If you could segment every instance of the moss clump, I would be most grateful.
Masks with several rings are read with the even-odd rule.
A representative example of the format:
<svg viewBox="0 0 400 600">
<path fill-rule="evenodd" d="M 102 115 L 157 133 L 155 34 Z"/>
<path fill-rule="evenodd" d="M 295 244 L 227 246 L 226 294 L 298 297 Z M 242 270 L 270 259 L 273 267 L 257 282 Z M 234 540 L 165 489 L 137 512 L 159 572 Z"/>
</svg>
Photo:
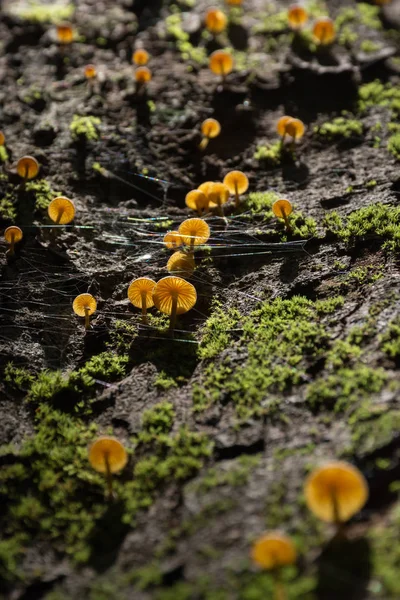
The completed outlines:
<svg viewBox="0 0 400 600">
<path fill-rule="evenodd" d="M 387 144 L 387 148 L 390 154 L 392 154 L 396 160 L 400 160 L 400 132 L 396 132 L 396 133 L 389 137 Z"/>
<path fill-rule="evenodd" d="M 11 387 L 20 391 L 28 391 L 35 379 L 33 375 L 26 369 L 16 366 L 11 362 L 6 365 L 4 372 L 4 382 Z"/>
<path fill-rule="evenodd" d="M 246 202 L 247 206 L 253 213 L 257 214 L 268 211 L 271 213 L 267 218 L 273 219 L 273 214 L 271 208 L 274 202 L 279 199 L 279 195 L 274 192 L 251 192 L 248 196 Z"/>
<path fill-rule="evenodd" d="M 373 53 L 378 51 L 381 47 L 381 45 L 371 40 L 363 40 L 360 45 L 360 49 L 364 52 L 367 53 Z"/>
<path fill-rule="evenodd" d="M 6 147 L 4 145 L 0 145 L 0 163 L 4 163 L 8 161 L 9 157 Z"/>
<path fill-rule="evenodd" d="M 14 200 L 10 194 L 6 194 L 5 198 L 0 199 L 0 219 L 8 221 L 14 221 L 17 216 L 17 212 Z"/>
<path fill-rule="evenodd" d="M 348 244 L 353 242 L 353 244 L 367 236 L 375 237 L 382 240 L 382 244 L 383 248 L 393 251 L 398 251 L 400 248 L 400 208 L 377 203 L 355 211 L 349 215 L 345 220 L 334 211 L 330 213 L 325 217 L 324 224 L 326 231 Z"/>
<path fill-rule="evenodd" d="M 363 126 L 360 120 L 348 119 L 344 117 L 337 117 L 333 121 L 324 123 L 319 126 L 314 128 L 314 132 L 321 137 L 328 140 L 347 139 L 354 137 L 360 137 L 363 133 Z"/>
<path fill-rule="evenodd" d="M 166 391 L 172 388 L 174 388 L 178 386 L 178 385 L 174 378 L 173 377 L 169 377 L 164 371 L 161 371 L 157 376 L 155 380 L 154 385 L 158 388 Z"/>
<path fill-rule="evenodd" d="M 175 416 L 173 404 L 169 402 L 163 402 L 156 405 L 151 409 L 145 411 L 142 416 L 142 427 L 143 433 L 151 437 L 149 438 L 157 437 L 162 434 L 166 434 L 170 432 L 172 428 Z"/>
<path fill-rule="evenodd" d="M 358 107 L 361 112 L 365 112 L 368 108 L 372 108 L 378 106 L 388 107 L 397 112 L 400 101 L 400 90 L 397 85 L 385 84 L 378 80 L 375 81 L 365 84 L 359 87 L 358 96 L 359 96 Z"/>
<path fill-rule="evenodd" d="M 29 3 L 16 3 L 16 6 L 12 8 L 12 13 L 24 20 L 43 23 L 59 23 L 63 21 L 69 21 L 72 17 L 75 11 L 75 7 L 72 3 L 64 4 L 47 4 L 39 2 L 35 0 L 30 0 Z"/>
<path fill-rule="evenodd" d="M 103 352 L 89 359 L 81 369 L 79 369 L 79 373 L 83 376 L 88 376 L 97 379 L 101 379 L 107 381 L 117 381 L 126 375 L 127 367 L 130 358 L 126 355 L 118 355 L 111 352 Z"/>
<path fill-rule="evenodd" d="M 200 359 L 209 359 L 213 358 L 222 352 L 229 344 L 232 338 L 232 331 L 237 325 L 241 316 L 238 310 L 234 308 L 225 309 L 219 301 L 214 300 L 211 315 L 207 320 L 202 331 L 202 338 L 198 350 L 198 355 Z"/>
<path fill-rule="evenodd" d="M 398 576 L 400 561 L 400 550 L 398 542 L 400 534 L 400 504 L 397 503 L 383 522 L 371 530 L 368 536 L 371 543 L 371 562 L 374 566 L 374 580 L 379 584 L 377 597 L 388 598 L 396 598 L 400 597 L 400 580 Z"/>
<path fill-rule="evenodd" d="M 73 141 L 97 141 L 99 138 L 99 129 L 101 125 L 101 119 L 97 117 L 91 116 L 84 116 L 74 115 L 69 127 L 71 135 Z"/>
<path fill-rule="evenodd" d="M 61 195 L 61 192 L 54 192 L 47 180 L 43 179 L 41 180 L 35 180 L 26 182 L 25 186 L 25 190 L 32 193 L 35 198 L 35 205 L 36 209 L 41 210 L 47 209 L 48 206 L 52 200 L 56 197 Z"/>
<path fill-rule="evenodd" d="M 357 9 L 360 16 L 360 23 L 371 29 L 380 30 L 383 28 L 382 23 L 380 17 L 380 7 L 376 5 L 373 5 L 365 3 L 357 3 Z"/>
<path fill-rule="evenodd" d="M 396 410 L 390 410 L 386 413 L 387 407 L 373 407 L 369 401 L 360 410 L 356 411 L 349 421 L 350 428 L 352 433 L 351 442 L 351 446 L 348 450 L 348 455 L 366 456 L 392 443 L 394 439 L 399 436 L 400 426 L 400 411 Z"/>
<path fill-rule="evenodd" d="M 384 353 L 392 359 L 396 360 L 400 359 L 400 319 L 395 319 L 397 320 L 392 321 L 384 335 L 380 337 L 381 344 L 381 348 Z"/>
<path fill-rule="evenodd" d="M 280 164 L 282 159 L 282 155 L 283 149 L 281 141 L 277 141 L 276 143 L 272 144 L 267 144 L 257 147 L 257 148 L 253 156 L 254 159 L 261 162 L 266 163 L 272 166 L 276 166 Z"/>
<path fill-rule="evenodd" d="M 177 12 L 176 13 L 169 15 L 165 20 L 167 35 L 175 39 L 177 47 L 183 60 L 190 60 L 201 66 L 206 64 L 207 60 L 207 55 L 205 47 L 196 47 L 191 44 L 189 34 L 183 30 L 182 25 L 183 24 L 181 13 Z"/>
</svg>

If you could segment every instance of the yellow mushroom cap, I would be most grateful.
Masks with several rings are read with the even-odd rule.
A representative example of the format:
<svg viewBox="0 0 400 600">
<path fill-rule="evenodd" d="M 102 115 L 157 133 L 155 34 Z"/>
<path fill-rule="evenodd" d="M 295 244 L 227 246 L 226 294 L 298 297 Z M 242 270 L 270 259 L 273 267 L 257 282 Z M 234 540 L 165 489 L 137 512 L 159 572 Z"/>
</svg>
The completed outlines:
<svg viewBox="0 0 400 600">
<path fill-rule="evenodd" d="M 209 194 L 211 189 L 214 184 L 215 183 L 211 181 L 207 181 L 198 186 L 198 190 L 199 190 L 205 194 L 208 199 Z"/>
<path fill-rule="evenodd" d="M 171 314 L 173 305 L 173 299 L 177 299 L 177 314 L 182 314 L 190 310 L 195 304 L 197 300 L 197 295 L 196 290 L 192 284 L 179 277 L 173 276 L 168 276 L 163 278 L 157 283 L 153 297 L 154 303 L 158 310 L 166 314 Z"/>
<path fill-rule="evenodd" d="M 64 44 L 68 44 L 72 42 L 74 37 L 74 34 L 73 29 L 71 25 L 67 23 L 65 23 L 57 26 L 56 30 L 58 42 Z"/>
<path fill-rule="evenodd" d="M 276 201 L 275 201 L 272 206 L 271 208 L 274 215 L 279 218 L 284 218 L 284 216 L 288 216 L 292 213 L 293 209 L 292 205 L 290 201 L 285 199 L 280 199 Z"/>
<path fill-rule="evenodd" d="M 321 45 L 327 45 L 333 42 L 336 36 L 334 24 L 332 20 L 328 17 L 321 17 L 315 21 L 313 28 L 313 35 L 315 40 Z"/>
<path fill-rule="evenodd" d="M 279 135 L 282 137 L 287 134 L 287 130 L 286 129 L 288 122 L 289 122 L 294 118 L 289 116 L 285 115 L 278 120 L 276 128 Z"/>
<path fill-rule="evenodd" d="M 101 473 L 107 473 L 107 461 L 110 473 L 116 473 L 122 470 L 126 465 L 128 458 L 127 452 L 122 444 L 116 438 L 104 436 L 99 438 L 93 442 L 89 449 L 88 459 L 91 465 L 95 470 Z"/>
<path fill-rule="evenodd" d="M 79 295 L 74 299 L 72 307 L 75 314 L 81 317 L 86 316 L 86 310 L 88 314 L 91 315 L 96 311 L 97 305 L 96 299 L 92 295 L 87 293 L 84 293 Z"/>
<path fill-rule="evenodd" d="M 96 67 L 92 64 L 89 64 L 85 66 L 84 71 L 85 77 L 88 79 L 92 79 L 96 77 L 97 73 Z"/>
<path fill-rule="evenodd" d="M 235 6 L 240 6 L 242 4 L 243 0 L 225 0 L 228 5 Z"/>
<path fill-rule="evenodd" d="M 288 10 L 288 19 L 289 25 L 291 29 L 296 30 L 302 28 L 305 23 L 307 22 L 308 18 L 308 14 L 304 7 L 300 4 L 292 4 Z"/>
<path fill-rule="evenodd" d="M 224 178 L 223 183 L 228 189 L 231 194 L 242 194 L 246 192 L 249 186 L 249 181 L 247 177 L 243 172 L 236 170 L 237 171 L 232 171 L 228 173 Z"/>
<path fill-rule="evenodd" d="M 225 76 L 229 74 L 233 69 L 233 59 L 231 55 L 227 52 L 222 50 L 216 50 L 210 55 L 209 66 L 210 70 L 214 73 L 218 75 Z"/>
<path fill-rule="evenodd" d="M 207 29 L 213 33 L 220 33 L 226 28 L 227 24 L 227 17 L 222 11 L 218 9 L 213 8 L 208 10 L 205 19 L 205 25 Z"/>
<path fill-rule="evenodd" d="M 197 218 L 186 219 L 186 220 L 182 222 L 178 229 L 178 231 L 184 244 L 189 246 L 205 244 L 208 240 L 210 236 L 210 229 L 207 223 L 203 219 Z"/>
<path fill-rule="evenodd" d="M 289 537 L 278 531 L 273 531 L 266 533 L 253 543 L 251 554 L 252 560 L 259 566 L 267 570 L 271 570 L 295 563 L 297 556 L 296 550 L 293 543 Z"/>
<path fill-rule="evenodd" d="M 51 220 L 56 223 L 61 224 L 68 224 L 74 219 L 75 215 L 75 207 L 73 202 L 69 199 L 61 196 L 56 198 L 51 201 L 48 207 L 48 214 Z"/>
<path fill-rule="evenodd" d="M 143 308 L 143 298 L 145 301 L 145 308 L 151 308 L 154 304 L 153 298 L 153 294 L 156 284 L 156 282 L 151 279 L 146 277 L 142 277 L 132 281 L 128 288 L 128 292 L 127 294 L 130 301 L 135 307 L 139 308 Z"/>
<path fill-rule="evenodd" d="M 5 143 L 5 136 L 3 132 L 1 130 L 0 133 L 0 146 L 3 146 Z"/>
<path fill-rule="evenodd" d="M 208 195 L 211 208 L 212 207 L 219 206 L 226 203 L 229 199 L 230 194 L 229 189 L 225 183 L 219 182 L 215 182 L 210 186 Z"/>
<path fill-rule="evenodd" d="M 147 64 L 150 58 L 150 56 L 148 52 L 144 49 L 138 49 L 133 53 L 132 60 L 135 64 L 139 66 L 143 66 Z"/>
<path fill-rule="evenodd" d="M 291 118 L 286 124 L 286 133 L 296 140 L 302 138 L 305 132 L 305 128 L 304 124 L 301 120 L 296 118 Z"/>
<path fill-rule="evenodd" d="M 136 68 L 135 74 L 135 78 L 138 83 L 146 83 L 150 81 L 152 77 L 151 71 L 147 67 L 143 66 Z"/>
<path fill-rule="evenodd" d="M 9 226 L 4 232 L 4 238 L 6 242 L 11 244 L 19 242 L 23 237 L 23 233 L 21 229 L 17 226 Z"/>
<path fill-rule="evenodd" d="M 180 251 L 177 251 L 170 257 L 167 263 L 167 271 L 173 275 L 184 277 L 190 277 L 193 273 L 195 269 L 195 263 L 194 258 L 192 254 Z"/>
<path fill-rule="evenodd" d="M 185 202 L 187 207 L 198 211 L 204 211 L 208 209 L 209 201 L 205 193 L 199 189 L 196 190 L 193 190 L 188 193 L 185 198 Z"/>
<path fill-rule="evenodd" d="M 35 158 L 31 156 L 24 156 L 18 160 L 17 165 L 17 172 L 19 176 L 25 179 L 33 179 L 38 174 L 39 170 L 39 164 Z"/>
<path fill-rule="evenodd" d="M 183 244 L 183 242 L 180 235 L 178 231 L 173 230 L 166 233 L 163 239 L 163 241 L 165 245 L 168 249 L 173 249 L 177 248 Z"/>
<path fill-rule="evenodd" d="M 354 466 L 343 461 L 333 461 L 313 471 L 306 480 L 304 489 L 307 506 L 320 519 L 327 522 L 334 522 L 337 516 L 340 522 L 345 522 L 362 509 L 368 498 L 368 485 L 362 473 Z M 335 516 L 335 502 L 337 511 Z"/>
<path fill-rule="evenodd" d="M 202 135 L 206 137 L 211 139 L 216 137 L 220 134 L 221 130 L 221 126 L 220 124 L 216 119 L 212 118 L 209 118 L 204 120 L 201 126 L 201 131 Z"/>
</svg>

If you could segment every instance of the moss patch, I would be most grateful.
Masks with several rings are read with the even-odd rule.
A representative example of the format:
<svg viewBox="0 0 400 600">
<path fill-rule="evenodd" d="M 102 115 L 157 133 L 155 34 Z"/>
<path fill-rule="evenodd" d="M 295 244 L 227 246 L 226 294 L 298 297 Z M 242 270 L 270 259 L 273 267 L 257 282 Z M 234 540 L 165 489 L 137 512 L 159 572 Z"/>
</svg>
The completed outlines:
<svg viewBox="0 0 400 600">
<path fill-rule="evenodd" d="M 91 116 L 84 116 L 74 115 L 69 127 L 71 135 L 73 141 L 97 141 L 99 138 L 99 129 L 101 125 L 101 119 L 97 117 Z"/>
<path fill-rule="evenodd" d="M 350 119 L 343 117 L 336 117 L 333 121 L 324 123 L 319 126 L 314 128 L 314 132 L 319 136 L 328 140 L 347 139 L 355 137 L 360 137 L 363 133 L 363 126 L 362 122 L 355 119 Z"/>
</svg>

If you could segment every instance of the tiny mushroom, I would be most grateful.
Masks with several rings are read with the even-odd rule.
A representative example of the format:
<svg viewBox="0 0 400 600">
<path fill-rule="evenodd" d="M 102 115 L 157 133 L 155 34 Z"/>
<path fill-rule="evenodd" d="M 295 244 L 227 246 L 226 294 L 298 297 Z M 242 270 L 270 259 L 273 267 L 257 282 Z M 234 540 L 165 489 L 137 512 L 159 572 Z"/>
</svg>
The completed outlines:
<svg viewBox="0 0 400 600">
<path fill-rule="evenodd" d="M 17 171 L 18 175 L 26 181 L 32 179 L 36 177 L 39 171 L 39 164 L 35 158 L 31 156 L 23 156 L 18 160 L 17 165 Z"/>
<path fill-rule="evenodd" d="M 150 69 L 145 66 L 139 66 L 135 71 L 135 79 L 138 87 L 142 88 L 143 87 L 151 80 L 152 76 Z"/>
<path fill-rule="evenodd" d="M 197 211 L 200 216 L 205 213 L 208 209 L 209 204 L 209 200 L 205 193 L 199 189 L 190 191 L 185 198 L 185 202 L 187 207 Z"/>
<path fill-rule="evenodd" d="M 299 119 L 288 116 L 283 116 L 278 120 L 277 125 L 277 133 L 281 136 L 283 144 L 287 135 L 292 138 L 293 143 L 298 140 L 302 138 L 305 132 L 305 127 L 303 122 Z"/>
<path fill-rule="evenodd" d="M 288 233 L 291 231 L 291 228 L 288 217 L 292 213 L 293 209 L 292 205 L 290 201 L 285 199 L 279 199 L 273 203 L 272 207 L 272 211 L 275 216 L 284 220 L 285 226 Z"/>
<path fill-rule="evenodd" d="M 219 182 L 215 182 L 210 186 L 208 195 L 211 208 L 217 207 L 219 212 L 220 216 L 224 217 L 223 210 L 223 205 L 228 202 L 230 193 L 229 189 L 225 183 Z"/>
<path fill-rule="evenodd" d="M 7 256 L 13 256 L 15 252 L 15 247 L 14 249 L 15 244 L 22 240 L 23 236 L 22 230 L 17 226 L 9 226 L 4 233 L 4 239 L 10 246 L 7 252 Z"/>
<path fill-rule="evenodd" d="M 67 45 L 72 43 L 74 38 L 74 32 L 72 26 L 68 23 L 62 23 L 56 27 L 56 31 L 57 41 L 62 45 Z"/>
<path fill-rule="evenodd" d="M 203 138 L 199 146 L 200 149 L 203 150 L 207 147 L 209 140 L 216 137 L 220 134 L 221 130 L 221 125 L 216 119 L 212 118 L 208 118 L 202 122 L 201 128 L 201 132 L 203 136 Z"/>
<path fill-rule="evenodd" d="M 211 189 L 215 182 L 209 181 L 203 183 L 198 186 L 198 190 L 199 190 L 205 194 L 208 200 L 209 200 L 209 194 Z"/>
<path fill-rule="evenodd" d="M 185 252 L 178 251 L 172 254 L 167 263 L 167 269 L 170 274 L 188 278 L 192 275 L 195 269 L 195 263 L 194 259 L 193 254 Z"/>
<path fill-rule="evenodd" d="M 145 277 L 141 277 L 131 282 L 128 289 L 128 297 L 131 303 L 136 307 L 142 309 L 142 322 L 147 325 L 147 309 L 154 306 L 153 294 L 156 284 L 156 282 L 149 278 Z"/>
<path fill-rule="evenodd" d="M 287 536 L 279 531 L 271 531 L 266 533 L 256 540 L 253 545 L 251 551 L 251 555 L 253 562 L 263 569 L 270 571 L 274 578 L 274 584 L 275 592 L 274 597 L 278 600 L 285 600 L 286 596 L 285 588 L 280 578 L 280 570 L 286 566 L 293 565 L 297 559 L 297 555 L 295 547 L 291 539 Z"/>
<path fill-rule="evenodd" d="M 135 65 L 140 66 L 144 66 L 149 62 L 150 56 L 148 52 L 144 49 L 139 48 L 141 49 L 136 49 L 132 56 L 132 61 Z"/>
<path fill-rule="evenodd" d="M 76 315 L 85 318 L 85 328 L 87 331 L 90 327 L 90 321 L 89 317 L 96 311 L 97 305 L 96 299 L 92 295 L 88 293 L 84 293 L 79 295 L 74 299 L 73 304 L 73 310 Z"/>
<path fill-rule="evenodd" d="M 106 475 L 108 494 L 108 499 L 111 500 L 113 496 L 112 481 L 112 475 L 122 470 L 126 465 L 128 458 L 126 450 L 122 443 L 114 437 L 102 436 L 93 442 L 89 449 L 88 458 L 91 465 L 96 471 Z"/>
<path fill-rule="evenodd" d="M 197 300 L 197 295 L 196 290 L 192 284 L 179 277 L 173 276 L 169 276 L 162 278 L 157 284 L 153 296 L 154 303 L 158 310 L 166 314 L 170 315 L 170 330 L 174 329 L 176 318 L 177 315 L 185 313 L 191 309 L 195 304 Z"/>
<path fill-rule="evenodd" d="M 288 20 L 289 26 L 292 30 L 297 31 L 301 30 L 304 26 L 308 19 L 308 14 L 305 8 L 300 4 L 295 4 L 289 5 L 288 14 Z"/>
<path fill-rule="evenodd" d="M 208 9 L 205 19 L 205 26 L 211 33 L 216 34 L 220 33 L 226 28 L 227 24 L 227 18 L 225 14 L 220 10 L 215 8 Z"/>
<path fill-rule="evenodd" d="M 314 37 L 314 39 L 319 46 L 327 46 L 331 44 L 335 39 L 336 35 L 335 28 L 333 21 L 328 17 L 321 17 L 315 21 L 312 32 Z"/>
<path fill-rule="evenodd" d="M 232 56 L 227 52 L 223 50 L 216 50 L 210 55 L 209 66 L 210 69 L 213 73 L 221 76 L 223 81 L 228 74 L 233 70 L 234 65 Z"/>
<path fill-rule="evenodd" d="M 243 0 L 225 0 L 228 5 L 233 6 L 241 6 L 243 2 Z"/>
<path fill-rule="evenodd" d="M 92 64 L 87 64 L 84 69 L 84 74 L 86 78 L 86 79 L 91 80 L 96 78 L 97 76 L 97 72 L 96 67 Z"/>
<path fill-rule="evenodd" d="M 210 236 L 210 228 L 204 219 L 198 218 L 190 218 L 182 222 L 179 227 L 178 231 L 184 245 L 189 246 L 191 252 L 195 246 L 206 244 Z"/>
<path fill-rule="evenodd" d="M 3 132 L 4 131 L 0 131 L 0 146 L 1 146 L 5 145 L 5 136 Z"/>
<path fill-rule="evenodd" d="M 74 219 L 75 213 L 75 207 L 73 202 L 69 199 L 65 197 L 61 196 L 57 197 L 51 201 L 48 207 L 48 214 L 50 218 L 54 223 L 64 225 L 68 224 Z"/>
<path fill-rule="evenodd" d="M 243 172 L 239 171 L 231 171 L 225 175 L 223 183 L 229 190 L 229 192 L 235 196 L 235 206 L 238 207 L 239 205 L 239 195 L 244 194 L 247 190 L 249 186 L 249 182 L 247 176 Z"/>
<path fill-rule="evenodd" d="M 343 461 L 332 461 L 314 470 L 307 478 L 304 487 L 306 502 L 310 510 L 321 520 L 334 523 L 338 526 L 345 522 L 362 509 L 368 498 L 368 485 L 362 473 L 355 466 Z"/>
<path fill-rule="evenodd" d="M 167 249 L 175 249 L 183 245 L 183 242 L 180 235 L 178 231 L 173 230 L 166 233 L 163 239 L 163 242 Z"/>
</svg>

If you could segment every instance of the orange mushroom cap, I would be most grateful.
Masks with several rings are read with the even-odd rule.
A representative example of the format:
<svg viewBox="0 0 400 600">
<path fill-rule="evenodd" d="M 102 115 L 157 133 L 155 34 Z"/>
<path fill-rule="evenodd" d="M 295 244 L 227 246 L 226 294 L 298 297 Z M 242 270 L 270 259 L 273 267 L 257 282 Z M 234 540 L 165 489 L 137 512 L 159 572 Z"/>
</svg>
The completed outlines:
<svg viewBox="0 0 400 600">
<path fill-rule="evenodd" d="M 276 201 L 275 201 L 272 206 L 271 208 L 274 215 L 279 218 L 283 218 L 289 216 L 292 212 L 293 211 L 293 207 L 290 201 L 285 199 L 280 199 Z"/>
<path fill-rule="evenodd" d="M 296 118 L 291 118 L 286 124 L 286 133 L 290 136 L 295 140 L 299 139 L 303 136 L 305 132 L 305 128 L 304 124 L 301 120 Z"/>
<path fill-rule="evenodd" d="M 158 310 L 166 314 L 171 314 L 173 306 L 173 300 L 176 299 L 177 303 L 176 314 L 182 314 L 190 310 L 195 304 L 197 300 L 197 295 L 196 290 L 192 284 L 179 277 L 173 276 L 168 276 L 163 278 L 157 283 L 153 297 L 154 303 Z"/>
<path fill-rule="evenodd" d="M 74 33 L 73 29 L 71 25 L 67 23 L 62 24 L 58 25 L 56 29 L 57 39 L 60 44 L 69 44 L 73 41 L 74 37 Z"/>
<path fill-rule="evenodd" d="M 150 69 L 149 69 L 145 66 L 141 66 L 136 69 L 135 74 L 135 80 L 139 83 L 143 84 L 148 82 L 151 80 L 152 76 Z"/>
<path fill-rule="evenodd" d="M 205 19 L 205 25 L 207 29 L 211 32 L 215 34 L 221 33 L 225 29 L 227 25 L 227 17 L 222 11 L 218 9 L 213 8 L 208 10 Z"/>
<path fill-rule="evenodd" d="M 145 302 L 145 309 L 151 308 L 154 304 L 153 298 L 153 294 L 156 284 L 156 282 L 149 278 L 145 277 L 141 277 L 132 281 L 128 288 L 128 292 L 127 294 L 130 301 L 135 307 L 142 309 L 143 307 L 143 299 Z"/>
<path fill-rule="evenodd" d="M 207 223 L 203 219 L 197 218 L 186 219 L 186 220 L 182 222 L 178 229 L 178 231 L 181 237 L 183 244 L 190 246 L 195 246 L 205 244 L 208 240 L 210 236 L 210 229 Z"/>
<path fill-rule="evenodd" d="M 68 224 L 74 219 L 75 215 L 75 207 L 73 202 L 69 199 L 61 196 L 56 198 L 51 201 L 48 207 L 48 215 L 52 221 L 58 224 Z"/>
<path fill-rule="evenodd" d="M 18 160 L 17 165 L 17 172 L 20 177 L 27 180 L 33 179 L 38 174 L 39 170 L 39 163 L 34 157 L 30 156 L 23 156 Z"/>
<path fill-rule="evenodd" d="M 295 30 L 299 30 L 304 26 L 308 19 L 308 14 L 304 7 L 300 4 L 292 4 L 288 10 L 288 22 L 291 29 Z"/>
<path fill-rule="evenodd" d="M 195 269 L 195 263 L 194 258 L 192 254 L 180 251 L 177 251 L 170 257 L 167 263 L 167 269 L 169 273 L 182 277 L 190 277 L 193 273 Z"/>
<path fill-rule="evenodd" d="M 220 134 L 221 130 L 221 126 L 219 122 L 215 119 L 213 118 L 209 118 L 204 120 L 201 126 L 201 131 L 202 135 L 210 139 L 217 137 Z"/>
<path fill-rule="evenodd" d="M 136 49 L 132 56 L 132 59 L 133 63 L 139 66 L 143 66 L 147 64 L 150 58 L 150 56 L 148 52 L 144 49 Z"/>
<path fill-rule="evenodd" d="M 249 186 L 249 181 L 247 177 L 243 172 L 236 170 L 237 171 L 232 171 L 226 174 L 224 178 L 223 183 L 228 189 L 231 194 L 242 194 L 246 192 Z"/>
<path fill-rule="evenodd" d="M 190 191 L 185 198 L 185 202 L 187 207 L 200 212 L 207 210 L 209 205 L 209 201 L 205 193 L 199 189 Z"/>
<path fill-rule="evenodd" d="M 5 143 L 5 136 L 3 132 L 1 130 L 0 133 L 0 146 L 3 146 Z"/>
<path fill-rule="evenodd" d="M 96 77 L 97 76 L 97 72 L 96 68 L 93 64 L 89 64 L 85 66 L 84 70 L 84 74 L 87 79 L 92 79 Z"/>
<path fill-rule="evenodd" d="M 199 190 L 205 194 L 208 199 L 208 197 L 211 189 L 215 182 L 209 181 L 203 183 L 198 186 L 198 190 Z"/>
<path fill-rule="evenodd" d="M 259 566 L 268 570 L 272 570 L 295 563 L 297 556 L 296 550 L 293 543 L 289 537 L 278 531 L 264 533 L 259 539 L 255 541 L 252 547 L 251 554 L 252 560 Z"/>
<path fill-rule="evenodd" d="M 289 121 L 290 121 L 294 118 L 286 115 L 284 116 L 283 116 L 278 120 L 276 128 L 278 133 L 281 137 L 283 137 L 287 134 L 286 127 Z"/>
<path fill-rule="evenodd" d="M 225 0 L 228 5 L 235 6 L 240 6 L 242 4 L 243 0 Z"/>
<path fill-rule="evenodd" d="M 335 39 L 336 35 L 335 27 L 333 21 L 328 17 L 321 17 L 315 21 L 313 28 L 313 35 L 316 42 L 320 45 L 328 45 L 332 43 Z"/>
<path fill-rule="evenodd" d="M 368 485 L 362 473 L 355 466 L 343 461 L 332 461 L 313 471 L 306 480 L 304 489 L 307 506 L 320 519 L 327 522 L 345 522 L 362 509 L 368 498 Z"/>
<path fill-rule="evenodd" d="M 105 473 L 109 470 L 110 473 L 116 473 L 122 470 L 126 465 L 128 458 L 127 452 L 122 444 L 116 438 L 105 436 L 99 438 L 93 442 L 89 449 L 88 457 L 91 465 L 95 470 L 101 473 Z"/>
<path fill-rule="evenodd" d="M 232 56 L 228 52 L 221 50 L 216 50 L 210 55 L 209 66 L 210 69 L 213 73 L 224 77 L 230 73 L 233 69 L 234 64 Z"/>
<path fill-rule="evenodd" d="M 229 189 L 225 183 L 219 182 L 215 182 L 210 186 L 208 195 L 209 199 L 210 207 L 220 206 L 228 202 L 230 193 Z"/>
<path fill-rule="evenodd" d="M 170 231 L 165 234 L 163 241 L 165 245 L 168 249 L 173 249 L 177 248 L 183 244 L 183 242 L 180 235 L 178 231 Z"/>
<path fill-rule="evenodd" d="M 11 244 L 19 242 L 23 237 L 23 233 L 21 229 L 17 226 L 9 226 L 4 232 L 4 238 L 6 242 Z"/>
<path fill-rule="evenodd" d="M 79 295 L 74 299 L 72 307 L 75 314 L 81 317 L 86 316 L 86 310 L 88 315 L 92 315 L 96 311 L 97 305 L 96 299 L 92 295 L 87 293 L 84 293 Z"/>
</svg>

